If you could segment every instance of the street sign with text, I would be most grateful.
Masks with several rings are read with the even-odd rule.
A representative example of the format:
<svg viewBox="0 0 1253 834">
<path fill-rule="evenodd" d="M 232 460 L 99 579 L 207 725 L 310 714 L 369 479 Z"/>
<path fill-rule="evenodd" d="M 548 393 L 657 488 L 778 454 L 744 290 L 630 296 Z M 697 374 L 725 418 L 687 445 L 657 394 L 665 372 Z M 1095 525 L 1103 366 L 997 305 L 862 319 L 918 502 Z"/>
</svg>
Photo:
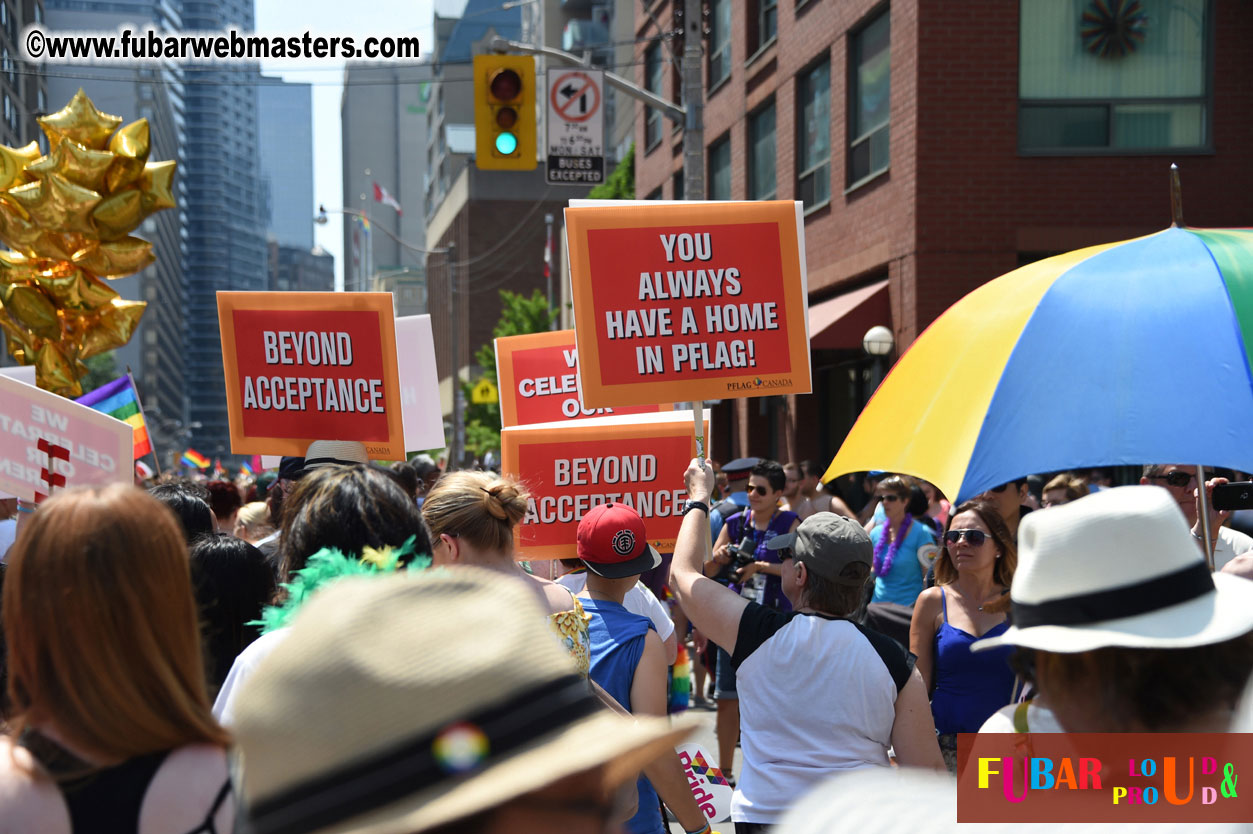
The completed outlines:
<svg viewBox="0 0 1253 834">
<path fill-rule="evenodd" d="M 547 73 L 547 180 L 549 184 L 594 185 L 604 182 L 604 73 L 598 70 L 549 69 Z"/>
</svg>

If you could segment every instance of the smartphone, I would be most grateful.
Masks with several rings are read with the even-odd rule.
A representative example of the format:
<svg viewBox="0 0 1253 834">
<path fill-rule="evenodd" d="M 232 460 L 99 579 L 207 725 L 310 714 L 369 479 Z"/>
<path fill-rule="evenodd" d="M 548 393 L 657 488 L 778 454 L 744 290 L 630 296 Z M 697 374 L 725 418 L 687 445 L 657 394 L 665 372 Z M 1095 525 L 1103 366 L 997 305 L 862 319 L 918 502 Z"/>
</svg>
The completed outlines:
<svg viewBox="0 0 1253 834">
<path fill-rule="evenodd" d="M 1212 493 L 1212 504 L 1215 510 L 1222 510 L 1227 511 L 1234 510 L 1253 509 L 1253 481 L 1241 481 L 1215 486 Z"/>
</svg>

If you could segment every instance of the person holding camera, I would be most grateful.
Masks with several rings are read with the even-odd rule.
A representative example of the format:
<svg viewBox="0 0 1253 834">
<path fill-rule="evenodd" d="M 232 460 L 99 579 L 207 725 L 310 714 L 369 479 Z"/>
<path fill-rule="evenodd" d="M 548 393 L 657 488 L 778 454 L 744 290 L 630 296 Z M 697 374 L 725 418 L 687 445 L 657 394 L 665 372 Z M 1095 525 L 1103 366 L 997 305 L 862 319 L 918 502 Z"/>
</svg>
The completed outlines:
<svg viewBox="0 0 1253 834">
<path fill-rule="evenodd" d="M 869 536 L 858 522 L 830 513 L 818 512 L 790 531 L 768 540 L 780 566 L 781 589 L 790 609 L 772 608 L 718 586 L 701 570 L 707 548 L 704 528 L 714 473 L 701 459 L 693 460 L 685 473 L 688 496 L 672 564 L 672 586 L 694 625 L 728 651 L 738 676 L 743 733 L 743 771 L 731 804 L 737 834 L 756 834 L 779 822 L 787 808 L 811 788 L 837 772 L 870 767 L 889 768 L 888 748 L 893 746 L 898 764 L 944 770 L 926 690 L 911 655 L 898 643 L 852 621 L 870 581 L 874 552 Z"/>
<path fill-rule="evenodd" d="M 1140 485 L 1154 485 L 1164 487 L 1177 502 L 1191 528 L 1193 536 L 1200 548 L 1204 544 L 1197 491 L 1196 466 L 1184 464 L 1152 464 L 1145 466 L 1140 481 Z M 1217 572 L 1238 556 L 1253 551 L 1253 538 L 1225 525 L 1231 514 L 1229 510 L 1221 510 L 1214 505 L 1213 495 L 1215 486 L 1228 485 L 1228 478 L 1212 477 L 1205 484 L 1209 498 L 1209 523 L 1214 568 Z"/>
<path fill-rule="evenodd" d="M 743 597 L 770 608 L 787 611 L 791 607 L 781 588 L 782 565 L 777 554 L 765 546 L 774 537 L 794 531 L 801 521 L 796 513 L 779 509 L 779 502 L 786 484 L 784 468 L 775 461 L 763 460 L 756 463 L 750 471 L 747 490 L 748 508 L 727 518 L 714 545 L 714 557 L 704 568 L 706 575 Z M 719 751 L 719 765 L 727 779 L 733 781 L 733 758 L 740 727 L 735 677 L 730 655 L 720 644 L 716 652 L 715 687 L 716 723 Z"/>
</svg>

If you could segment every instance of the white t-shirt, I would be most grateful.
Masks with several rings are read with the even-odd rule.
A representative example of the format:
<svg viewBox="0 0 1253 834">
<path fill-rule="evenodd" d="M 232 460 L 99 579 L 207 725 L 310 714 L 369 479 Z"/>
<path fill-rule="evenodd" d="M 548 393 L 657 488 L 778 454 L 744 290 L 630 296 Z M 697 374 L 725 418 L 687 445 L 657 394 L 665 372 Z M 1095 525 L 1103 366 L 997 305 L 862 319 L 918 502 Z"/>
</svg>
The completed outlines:
<svg viewBox="0 0 1253 834">
<path fill-rule="evenodd" d="M 264 634 L 244 649 L 235 659 L 215 700 L 212 711 L 215 718 L 224 726 L 230 726 L 233 722 L 234 706 L 241 686 L 252 674 L 260 663 L 281 644 L 291 629 L 281 628 Z"/>
<path fill-rule="evenodd" d="M 1065 732 L 1052 712 L 1045 706 L 1039 705 L 1032 701 L 1027 707 L 1027 728 L 1029 733 L 1061 733 Z M 1018 704 L 1011 704 L 1002 708 L 988 718 L 977 732 L 983 733 L 1015 733 L 1014 716 Z"/>
<path fill-rule="evenodd" d="M 676 631 L 668 610 L 657 598 L 650 589 L 638 580 L 634 587 L 628 590 L 624 598 L 623 605 L 629 612 L 646 617 L 652 622 L 663 643 Z M 586 586 L 586 572 L 579 571 L 561 576 L 555 581 L 575 594 L 582 592 Z"/>
<path fill-rule="evenodd" d="M 912 675 L 913 659 L 897 641 L 843 619 L 778 611 L 750 602 L 741 617 L 732 662 L 737 674 L 743 767 L 732 802 L 732 820 L 776 825 L 787 809 L 814 786 L 838 772 L 876 766 L 886 768 L 897 695 Z"/>
<path fill-rule="evenodd" d="M 1214 550 L 1214 570 L 1219 570 L 1237 556 L 1253 550 L 1253 537 L 1228 527 L 1220 527 L 1218 533 L 1218 541 Z"/>
</svg>

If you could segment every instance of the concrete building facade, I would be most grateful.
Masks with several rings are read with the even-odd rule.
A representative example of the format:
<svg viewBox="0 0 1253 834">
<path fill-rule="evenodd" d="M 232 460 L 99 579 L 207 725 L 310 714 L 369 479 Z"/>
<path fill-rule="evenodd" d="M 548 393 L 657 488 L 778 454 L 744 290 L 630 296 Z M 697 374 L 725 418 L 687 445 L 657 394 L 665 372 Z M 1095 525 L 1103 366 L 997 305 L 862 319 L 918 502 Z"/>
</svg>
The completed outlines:
<svg viewBox="0 0 1253 834">
<path fill-rule="evenodd" d="M 430 63 L 389 63 L 350 63 L 345 70 L 344 93 L 341 101 L 344 207 L 349 213 L 344 222 L 344 289 L 367 292 L 373 285 L 374 274 L 424 266 L 424 262 L 426 173 L 427 169 L 427 121 L 430 108 L 432 69 Z M 401 206 L 400 210 L 376 199 L 376 184 Z M 372 228 L 366 229 L 358 217 L 365 214 Z"/>
</svg>

